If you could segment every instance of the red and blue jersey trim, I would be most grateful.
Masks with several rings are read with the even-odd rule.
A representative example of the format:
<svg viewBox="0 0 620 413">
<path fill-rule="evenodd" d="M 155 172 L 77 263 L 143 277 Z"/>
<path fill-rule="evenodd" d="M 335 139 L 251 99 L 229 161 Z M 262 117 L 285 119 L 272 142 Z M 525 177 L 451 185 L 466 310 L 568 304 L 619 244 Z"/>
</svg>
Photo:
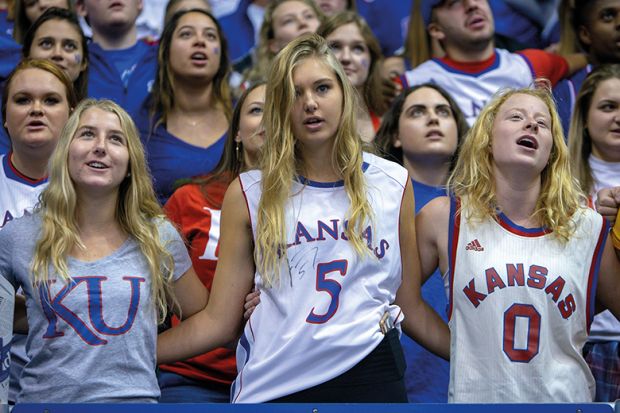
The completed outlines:
<svg viewBox="0 0 620 413">
<path fill-rule="evenodd" d="M 603 222 L 591 263 L 588 279 L 586 309 L 587 331 L 589 335 L 591 325 L 595 312 L 595 300 L 600 266 L 602 255 L 608 235 L 610 229 L 609 224 L 603 217 L 600 217 Z"/>
<path fill-rule="evenodd" d="M 32 187 L 36 187 L 46 183 L 48 178 L 46 176 L 43 178 L 37 180 L 27 177 L 17 170 L 11 161 L 12 152 L 10 152 L 4 156 L 2 160 L 2 165 L 5 175 L 10 179 Z"/>
<path fill-rule="evenodd" d="M 340 180 L 335 182 L 323 182 L 313 181 L 306 178 L 300 175 L 298 175 L 294 178 L 300 183 L 307 186 L 319 188 L 335 188 L 344 186 L 344 180 Z M 362 167 L 362 171 L 365 173 L 369 166 L 367 162 L 363 162 Z"/>
<path fill-rule="evenodd" d="M 242 366 L 238 366 L 239 372 L 238 379 L 236 380 L 232 383 L 231 394 L 234 398 L 231 403 L 235 403 L 239 397 L 243 388 L 243 367 L 248 361 L 250 357 L 251 346 L 248 340 L 244 331 L 242 335 L 239 340 L 239 344 L 245 351 L 245 358 Z M 238 380 L 239 384 L 239 389 L 236 388 L 237 380 Z"/>
<path fill-rule="evenodd" d="M 538 237 L 546 235 L 552 232 L 551 230 L 544 227 L 532 228 L 526 228 L 518 225 L 513 222 L 503 213 L 499 213 L 496 220 L 500 226 L 512 233 L 520 236 L 527 237 Z"/>
<path fill-rule="evenodd" d="M 456 271 L 455 265 L 456 263 L 456 256 L 458 249 L 458 242 L 460 230 L 461 216 L 460 211 L 460 199 L 450 196 L 450 210 L 449 227 L 448 246 L 449 268 L 448 267 L 449 275 L 449 286 L 448 320 L 451 320 L 453 305 L 453 297 L 454 275 Z"/>
<path fill-rule="evenodd" d="M 450 59 L 446 57 L 442 58 L 433 58 L 432 60 L 448 72 L 467 76 L 478 77 L 499 68 L 501 56 L 494 50 L 492 55 L 489 58 L 479 62 L 461 62 Z"/>
</svg>

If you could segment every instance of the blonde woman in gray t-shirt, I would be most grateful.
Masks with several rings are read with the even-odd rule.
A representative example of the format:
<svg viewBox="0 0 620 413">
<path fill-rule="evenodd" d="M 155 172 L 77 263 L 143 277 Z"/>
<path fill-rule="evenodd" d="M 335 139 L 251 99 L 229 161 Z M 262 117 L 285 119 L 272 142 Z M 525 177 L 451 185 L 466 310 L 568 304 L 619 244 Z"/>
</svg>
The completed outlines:
<svg viewBox="0 0 620 413">
<path fill-rule="evenodd" d="M 0 232 L 0 274 L 15 287 L 21 286 L 25 293 L 29 331 L 26 349 L 31 361 L 25 365 L 20 382 L 22 389 L 17 402 L 156 402 L 160 392 L 155 378 L 157 325 L 165 316 L 169 307 L 186 317 L 204 308 L 207 298 L 206 291 L 194 272 L 183 241 L 164 215 L 155 198 L 139 138 L 132 121 L 124 110 L 111 101 L 86 100 L 79 105 L 67 122 L 51 160 L 49 183 L 34 214 L 12 222 Z M 23 319 L 18 319 L 17 326 L 23 325 Z"/>
</svg>

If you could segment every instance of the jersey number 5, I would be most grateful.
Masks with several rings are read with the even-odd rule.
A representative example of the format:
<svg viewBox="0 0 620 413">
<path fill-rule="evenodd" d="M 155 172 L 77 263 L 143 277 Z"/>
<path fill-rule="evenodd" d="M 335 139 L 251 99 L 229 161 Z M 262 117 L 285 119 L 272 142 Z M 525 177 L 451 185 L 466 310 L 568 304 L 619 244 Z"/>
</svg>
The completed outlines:
<svg viewBox="0 0 620 413">
<path fill-rule="evenodd" d="M 503 350 L 507 357 L 514 362 L 522 362 L 526 363 L 532 360 L 539 352 L 539 348 L 541 317 L 537 310 L 532 305 L 518 304 L 513 304 L 504 314 Z M 525 348 L 515 348 L 515 339 L 517 323 L 516 322 L 517 316 L 527 320 L 526 344 Z"/>
<path fill-rule="evenodd" d="M 346 274 L 348 265 L 348 260 L 336 260 L 326 263 L 320 263 L 317 265 L 316 282 L 316 290 L 326 292 L 332 297 L 327 311 L 323 314 L 315 314 L 315 306 L 305 320 L 309 323 L 316 324 L 321 324 L 327 322 L 334 315 L 338 308 L 339 304 L 339 295 L 342 287 L 336 280 L 326 278 L 326 275 L 337 271 L 343 278 Z"/>
</svg>

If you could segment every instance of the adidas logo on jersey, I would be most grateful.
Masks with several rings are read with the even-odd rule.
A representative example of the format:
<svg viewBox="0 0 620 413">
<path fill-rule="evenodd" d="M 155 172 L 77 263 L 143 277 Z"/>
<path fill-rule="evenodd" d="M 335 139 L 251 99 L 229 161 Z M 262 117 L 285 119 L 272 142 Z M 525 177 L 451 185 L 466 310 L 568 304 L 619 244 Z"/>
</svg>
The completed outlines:
<svg viewBox="0 0 620 413">
<path fill-rule="evenodd" d="M 475 239 L 467 244 L 466 246 L 466 250 L 479 251 L 484 251 L 484 246 L 483 248 L 477 239 Z"/>
</svg>

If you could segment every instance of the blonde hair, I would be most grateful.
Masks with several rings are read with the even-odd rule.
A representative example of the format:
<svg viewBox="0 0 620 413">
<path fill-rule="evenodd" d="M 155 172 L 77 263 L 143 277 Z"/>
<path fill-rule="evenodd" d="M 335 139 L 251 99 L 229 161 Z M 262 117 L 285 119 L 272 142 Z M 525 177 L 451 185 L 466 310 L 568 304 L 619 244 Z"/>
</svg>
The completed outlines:
<svg viewBox="0 0 620 413">
<path fill-rule="evenodd" d="M 267 82 L 265 109 L 263 120 L 267 138 L 263 148 L 261 160 L 262 182 L 262 194 L 259 203 L 256 236 L 255 261 L 266 285 L 270 285 L 279 280 L 279 266 L 286 258 L 287 244 L 284 207 L 290 195 L 293 180 L 303 168 L 296 147 L 296 140 L 293 135 L 291 109 L 295 102 L 295 86 L 293 80 L 294 71 L 304 60 L 312 58 L 319 60 L 333 71 L 343 92 L 343 105 L 340 123 L 335 136 L 332 154 L 332 162 L 344 180 L 344 187 L 350 201 L 350 206 L 347 213 L 348 223 L 345 233 L 357 253 L 361 256 L 368 254 L 368 249 L 362 237 L 363 228 L 372 218 L 372 209 L 366 197 L 366 184 L 362 169 L 362 142 L 356 131 L 356 95 L 345 73 L 323 38 L 315 34 L 308 34 L 298 38 L 285 47 L 276 57 Z"/>
<path fill-rule="evenodd" d="M 594 181 L 591 168 L 589 164 L 589 157 L 592 152 L 592 139 L 586 126 L 588 113 L 592 104 L 593 97 L 600 84 L 605 81 L 613 78 L 620 79 L 620 64 L 609 64 L 598 67 L 587 76 L 580 89 L 576 99 L 570 125 L 568 137 L 568 144 L 571 162 L 574 171 L 582 191 L 586 194 L 590 194 L 594 187 Z"/>
<path fill-rule="evenodd" d="M 465 139 L 454 170 L 448 180 L 449 190 L 457 197 L 467 197 L 469 215 L 465 218 L 474 221 L 497 217 L 496 189 L 493 173 L 493 162 L 491 146 L 493 139 L 492 132 L 495 119 L 502 105 L 513 95 L 524 94 L 536 97 L 545 103 L 551 115 L 551 129 L 553 144 L 547 165 L 541 173 L 541 189 L 533 215 L 562 242 L 567 242 L 574 229 L 571 224 L 571 217 L 580 207 L 583 197 L 571 172 L 568 151 L 564 141 L 562 127 L 552 96 L 548 90 L 540 89 L 523 88 L 505 90 L 496 95 L 483 109 Z"/>
<path fill-rule="evenodd" d="M 70 145 L 77 130 L 82 116 L 88 109 L 95 108 L 115 114 L 118 118 L 127 143 L 129 157 L 128 176 L 120 183 L 116 211 L 116 219 L 123 231 L 134 238 L 148 264 L 151 276 L 151 295 L 159 314 L 159 320 L 163 321 L 167 312 L 169 302 L 176 306 L 172 292 L 174 264 L 173 258 L 160 239 L 158 226 L 165 219 L 164 214 L 156 199 L 147 167 L 143 149 L 136 127 L 130 117 L 120 106 L 109 100 L 86 99 L 80 103 L 68 120 L 62 132 L 56 149 L 50 161 L 49 186 L 42 192 L 38 209 L 42 219 L 41 235 L 36 244 L 32 265 L 34 284 L 46 284 L 50 277 L 49 270 L 50 263 L 60 278 L 67 283 L 71 278 L 68 272 L 67 257 L 73 247 L 84 247 L 81 241 L 76 220 L 77 196 L 73 181 L 70 175 L 68 163 Z"/>
<path fill-rule="evenodd" d="M 270 66 L 276 54 L 271 51 L 270 46 L 270 41 L 274 39 L 273 18 L 273 14 L 276 8 L 282 4 L 291 1 L 297 1 L 305 4 L 311 8 L 316 15 L 321 25 L 324 22 L 325 16 L 316 4 L 314 0 L 271 0 L 265 9 L 263 21 L 259 33 L 259 39 L 256 46 L 256 58 L 251 67 L 244 76 L 245 81 L 253 82 L 260 81 L 267 78 Z"/>
</svg>

